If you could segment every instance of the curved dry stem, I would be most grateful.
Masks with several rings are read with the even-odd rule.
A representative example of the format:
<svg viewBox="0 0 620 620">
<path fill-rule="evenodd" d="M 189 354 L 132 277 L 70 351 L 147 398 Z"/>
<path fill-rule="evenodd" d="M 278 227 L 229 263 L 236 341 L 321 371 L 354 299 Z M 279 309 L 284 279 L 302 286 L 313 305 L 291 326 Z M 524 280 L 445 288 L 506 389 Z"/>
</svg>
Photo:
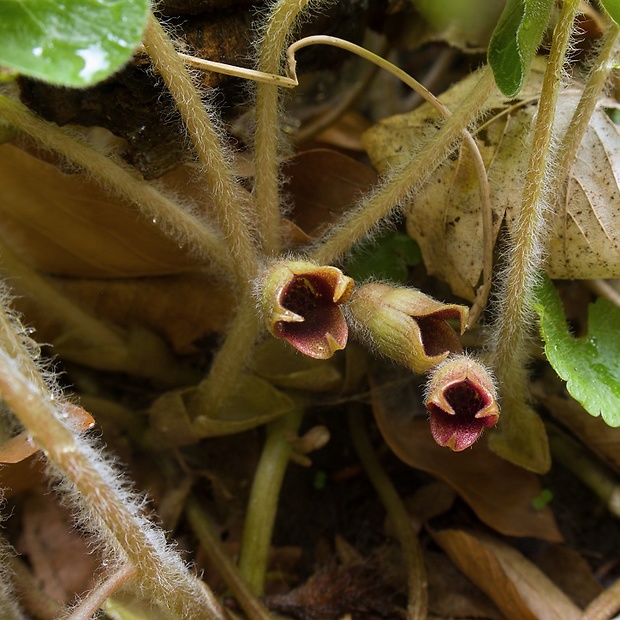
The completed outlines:
<svg viewBox="0 0 620 620">
<path fill-rule="evenodd" d="M 394 169 L 387 174 L 379 188 L 368 196 L 354 209 L 344 214 L 340 221 L 336 223 L 312 251 L 309 256 L 320 264 L 331 264 L 337 261 L 358 241 L 366 235 L 415 191 L 441 164 L 453 149 L 460 134 L 479 113 L 494 86 L 492 74 L 488 68 L 483 71 L 477 85 L 466 95 L 461 104 L 447 119 L 434 138 L 427 143 L 411 161 Z"/>
<path fill-rule="evenodd" d="M 126 565 L 119 568 L 102 583 L 94 588 L 79 604 L 76 608 L 65 617 L 64 620 L 88 620 L 92 618 L 103 605 L 107 599 L 111 596 L 121 587 L 137 575 L 136 568 L 130 565 Z"/>
<path fill-rule="evenodd" d="M 600 279 L 585 281 L 585 283 L 593 293 L 606 299 L 620 308 L 620 291 L 607 281 Z"/>
<path fill-rule="evenodd" d="M 136 178 L 128 168 L 106 157 L 68 134 L 53 124 L 40 119 L 20 104 L 0 95 L 0 123 L 8 123 L 30 136 L 43 146 L 58 153 L 87 172 L 109 192 L 134 204 L 145 219 L 158 222 L 163 232 L 174 239 L 189 244 L 199 257 L 212 263 L 217 270 L 224 274 L 231 274 L 230 252 L 222 238 L 203 221 L 188 213 L 179 205 L 143 180 Z"/>
<path fill-rule="evenodd" d="M 280 211 L 278 143 L 281 138 L 279 130 L 279 90 L 277 86 L 264 83 L 257 83 L 255 109 L 256 117 L 255 144 L 254 162 L 255 172 L 254 192 L 259 226 L 265 254 L 270 255 L 276 254 L 281 248 L 281 215 Z M 286 43 L 292 28 L 301 12 L 308 6 L 311 0 L 278 0 L 267 15 L 264 30 L 261 34 L 261 42 L 257 69 L 265 73 L 278 74 L 281 68 Z"/>
<path fill-rule="evenodd" d="M 401 546 L 407 569 L 408 583 L 408 595 L 407 620 L 426 620 L 428 609 L 428 587 L 424 560 L 419 542 L 411 524 L 411 520 L 403 503 L 397 492 L 382 466 L 373 448 L 364 425 L 363 410 L 359 405 L 349 405 L 349 411 L 348 416 L 352 439 L 359 458 L 373 486 L 385 508 L 394 527 Z"/>
<path fill-rule="evenodd" d="M 249 218 L 249 197 L 235 179 L 223 146 L 205 105 L 182 59 L 177 53 L 172 42 L 156 18 L 151 13 L 143 38 L 143 44 L 152 61 L 154 67 L 162 77 L 174 99 L 195 149 L 202 167 L 202 171 L 212 197 L 218 222 L 227 240 L 237 280 L 242 289 L 247 288 L 255 275 L 257 267 L 257 257 L 251 233 Z"/>
<path fill-rule="evenodd" d="M 263 595 L 269 551 L 281 487 L 293 448 L 289 439 L 291 435 L 296 434 L 302 419 L 303 411 L 300 407 L 271 422 L 267 428 L 267 438 L 254 477 L 245 520 L 239 562 L 239 570 L 250 588 L 257 595 Z"/>
<path fill-rule="evenodd" d="M 462 131 L 462 136 L 472 157 L 479 185 L 482 210 L 483 246 L 483 283 L 478 292 L 475 303 L 470 314 L 468 326 L 474 326 L 487 302 L 491 287 L 493 260 L 493 231 L 492 208 L 489 183 L 485 165 L 477 144 L 465 125 Z M 436 109 L 443 117 L 450 117 L 453 113 L 425 87 L 404 71 L 383 58 L 362 47 L 339 38 L 323 35 L 317 35 L 304 38 L 291 45 L 287 50 L 289 73 L 296 80 L 296 62 L 294 55 L 298 50 L 311 45 L 322 44 L 340 48 L 353 53 L 395 76 Z"/>
</svg>

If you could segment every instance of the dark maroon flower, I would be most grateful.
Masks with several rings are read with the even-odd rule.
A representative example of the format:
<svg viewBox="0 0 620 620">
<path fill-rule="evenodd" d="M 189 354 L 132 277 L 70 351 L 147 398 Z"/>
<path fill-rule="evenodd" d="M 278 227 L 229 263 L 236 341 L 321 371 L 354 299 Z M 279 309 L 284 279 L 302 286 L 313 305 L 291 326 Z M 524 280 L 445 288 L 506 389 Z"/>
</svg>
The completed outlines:
<svg viewBox="0 0 620 620">
<path fill-rule="evenodd" d="M 449 358 L 434 370 L 427 387 L 425 405 L 430 415 L 430 425 L 432 436 L 439 445 L 448 447 L 455 451 L 460 451 L 472 445 L 480 436 L 484 429 L 495 426 L 499 417 L 496 389 L 490 374 L 481 363 L 470 357 L 460 355 Z"/>
<path fill-rule="evenodd" d="M 305 261 L 275 262 L 264 279 L 261 294 L 261 302 L 266 326 L 270 333 L 276 337 L 284 339 L 301 352 L 310 357 L 321 359 L 331 358 L 335 351 L 345 348 L 348 337 L 348 327 L 339 305 L 349 300 L 355 283 L 337 268 L 329 266 L 319 266 Z"/>
</svg>

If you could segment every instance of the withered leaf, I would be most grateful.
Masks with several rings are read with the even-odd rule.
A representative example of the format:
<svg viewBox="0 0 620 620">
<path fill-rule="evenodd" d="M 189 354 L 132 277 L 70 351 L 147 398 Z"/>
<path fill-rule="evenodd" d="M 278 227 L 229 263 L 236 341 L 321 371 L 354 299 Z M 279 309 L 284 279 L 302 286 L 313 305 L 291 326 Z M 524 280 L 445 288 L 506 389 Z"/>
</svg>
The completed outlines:
<svg viewBox="0 0 620 620">
<path fill-rule="evenodd" d="M 514 548 L 493 538 L 469 533 L 459 530 L 445 530 L 433 533 L 433 538 L 444 550 L 463 573 L 491 598 L 509 620 L 575 620 L 581 617 L 581 611 L 568 597 L 565 593 L 558 589 L 548 577 Z"/>
<path fill-rule="evenodd" d="M 485 436 L 470 449 L 459 453 L 452 452 L 438 446 L 432 438 L 427 420 L 418 396 L 409 381 L 396 374 L 395 368 L 390 368 L 392 376 L 388 383 L 373 382 L 371 389 L 374 416 L 386 442 L 399 458 L 412 467 L 426 471 L 449 484 L 469 505 L 482 521 L 499 532 L 513 536 L 529 536 L 559 542 L 562 538 L 549 507 L 537 511 L 531 503 L 540 493 L 541 488 L 538 477 L 493 454 L 487 447 Z"/>
<path fill-rule="evenodd" d="M 601 106 L 594 113 L 570 174 L 566 204 L 553 204 L 550 220 L 548 274 L 555 279 L 581 279 L 620 277 L 620 188 L 620 132 Z M 469 149 L 460 146 L 453 159 L 437 170 L 407 208 L 407 229 L 420 245 L 427 269 L 450 284 L 454 293 L 471 301 L 482 270 L 483 234 L 479 186 Z M 495 239 L 505 216 L 509 229 L 520 206 L 524 189 L 523 181 L 528 161 L 531 133 L 543 67 L 538 62 L 518 99 L 507 99 L 496 93 L 486 104 L 491 115 L 476 129 L 475 137 L 488 172 L 493 212 L 493 234 Z M 440 120 L 429 105 L 425 104 L 410 114 L 397 116 L 382 121 L 365 134 L 365 145 L 375 166 L 382 172 L 394 164 L 408 160 L 424 141 L 432 137 Z M 557 137 L 563 135 L 581 93 L 577 84 L 560 94 L 557 115 Z M 472 80 L 470 76 L 439 97 L 450 108 Z"/>
<path fill-rule="evenodd" d="M 0 145 L 0 184 L 2 191 L 0 202 L 0 224 L 6 242 L 22 255 L 27 255 L 34 266 L 48 272 L 66 276 L 105 277 L 158 275 L 196 270 L 196 263 L 183 248 L 164 236 L 157 226 L 141 217 L 133 206 L 111 198 L 91 179 L 81 173 L 67 174 L 50 164 L 10 144 Z"/>
</svg>

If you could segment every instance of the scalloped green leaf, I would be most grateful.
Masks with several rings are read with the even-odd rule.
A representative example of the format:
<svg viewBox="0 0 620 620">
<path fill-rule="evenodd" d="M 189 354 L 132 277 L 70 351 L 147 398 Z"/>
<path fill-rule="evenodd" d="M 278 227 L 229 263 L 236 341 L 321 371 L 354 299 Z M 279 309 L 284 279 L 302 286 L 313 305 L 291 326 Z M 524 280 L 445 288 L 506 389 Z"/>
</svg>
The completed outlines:
<svg viewBox="0 0 620 620">
<path fill-rule="evenodd" d="M 369 242 L 361 243 L 355 246 L 346 266 L 347 272 L 354 280 L 361 282 L 371 278 L 404 283 L 408 278 L 408 268 L 417 265 L 421 262 L 421 253 L 419 247 L 415 241 L 405 233 L 397 232 L 391 232 Z"/>
<path fill-rule="evenodd" d="M 34 78 L 56 84 L 73 87 L 84 87 L 104 79 L 119 69 L 130 59 L 142 36 L 149 10 L 149 0 L 1 0 L 0 5 L 0 65 Z"/>
<path fill-rule="evenodd" d="M 609 15 L 617 25 L 620 25 L 620 0 L 600 0 L 601 4 Z"/>
<path fill-rule="evenodd" d="M 540 329 L 545 345 L 545 354 L 551 365 L 560 377 L 566 381 L 569 393 L 593 416 L 601 416 L 606 423 L 613 427 L 620 426 L 620 308 L 605 299 L 601 298 L 589 306 L 588 319 L 588 335 L 581 338 L 575 338 L 570 334 L 565 318 L 560 298 L 551 281 L 546 278 L 538 289 L 534 306 L 540 320 Z"/>
<path fill-rule="evenodd" d="M 554 0 L 508 0 L 491 38 L 488 50 L 488 61 L 493 71 L 494 77 L 497 85 L 504 95 L 511 97 L 517 94 L 523 85 L 528 73 L 549 21 L 552 9 L 554 5 Z"/>
</svg>

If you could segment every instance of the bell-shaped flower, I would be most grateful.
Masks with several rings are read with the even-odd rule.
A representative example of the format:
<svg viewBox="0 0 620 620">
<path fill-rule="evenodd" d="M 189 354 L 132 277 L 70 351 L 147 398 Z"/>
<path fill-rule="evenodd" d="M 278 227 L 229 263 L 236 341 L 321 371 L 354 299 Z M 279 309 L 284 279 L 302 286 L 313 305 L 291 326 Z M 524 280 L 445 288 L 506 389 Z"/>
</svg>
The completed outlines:
<svg viewBox="0 0 620 620">
<path fill-rule="evenodd" d="M 446 359 L 451 352 L 462 352 L 459 337 L 448 321 L 455 321 L 462 335 L 467 323 L 468 310 L 465 306 L 442 303 L 416 289 L 403 287 L 397 287 L 380 283 L 370 283 L 358 288 L 352 298 L 348 308 L 356 326 L 362 337 L 366 337 L 377 351 L 408 367 L 416 373 L 427 372 Z"/>
<path fill-rule="evenodd" d="M 433 438 L 441 446 L 446 446 L 455 451 L 461 451 L 470 446 L 479 438 L 485 428 L 496 426 L 500 413 L 495 385 L 490 374 L 482 364 L 473 358 L 463 355 L 458 355 L 449 358 L 434 370 L 431 376 L 426 390 L 425 405 L 430 415 L 430 427 Z"/>
<path fill-rule="evenodd" d="M 337 268 L 329 266 L 320 266 L 304 261 L 284 261 L 273 264 L 262 280 L 262 288 L 259 294 L 264 318 L 267 328 L 272 335 L 287 341 L 303 354 L 313 358 L 326 359 L 345 347 L 348 339 L 348 327 L 340 306 L 349 299 L 354 287 L 354 281 L 345 275 Z"/>
</svg>

